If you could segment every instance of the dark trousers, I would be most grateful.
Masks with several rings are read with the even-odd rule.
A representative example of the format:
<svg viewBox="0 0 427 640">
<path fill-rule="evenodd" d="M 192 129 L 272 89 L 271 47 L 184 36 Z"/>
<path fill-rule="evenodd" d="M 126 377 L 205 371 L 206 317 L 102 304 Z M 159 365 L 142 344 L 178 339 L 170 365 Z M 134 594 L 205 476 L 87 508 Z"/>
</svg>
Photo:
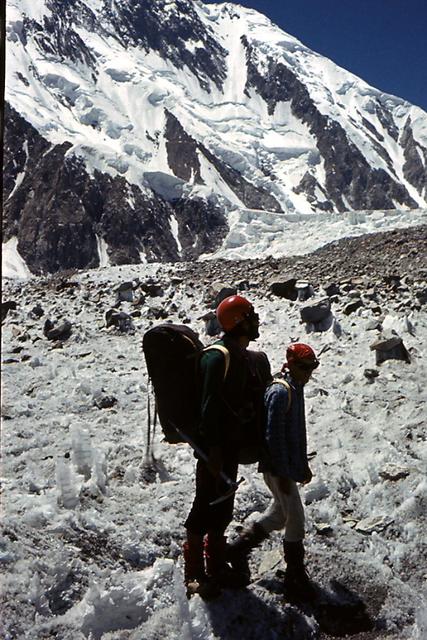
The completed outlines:
<svg viewBox="0 0 427 640">
<path fill-rule="evenodd" d="M 185 527 L 189 532 L 201 535 L 205 535 L 209 531 L 222 535 L 232 519 L 234 503 L 234 493 L 225 500 L 215 505 L 210 505 L 211 502 L 227 493 L 230 488 L 225 481 L 220 478 L 216 479 L 209 470 L 206 463 L 200 459 L 197 461 L 196 474 L 196 494 L 189 514 L 185 523 Z M 236 482 L 238 467 L 237 454 L 233 451 L 224 455 L 224 462 L 223 471 L 232 481 Z"/>
</svg>

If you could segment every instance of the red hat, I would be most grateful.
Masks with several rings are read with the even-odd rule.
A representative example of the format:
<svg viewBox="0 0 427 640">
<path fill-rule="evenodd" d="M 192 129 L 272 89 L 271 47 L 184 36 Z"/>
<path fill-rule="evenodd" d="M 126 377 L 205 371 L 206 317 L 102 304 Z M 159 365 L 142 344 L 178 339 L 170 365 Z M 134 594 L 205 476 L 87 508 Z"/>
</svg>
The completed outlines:
<svg viewBox="0 0 427 640">
<path fill-rule="evenodd" d="M 296 362 L 303 361 L 307 363 L 312 363 L 314 369 L 320 364 L 315 354 L 313 349 L 308 345 L 303 343 L 292 343 L 287 349 L 286 353 L 286 357 L 288 362 Z"/>
<path fill-rule="evenodd" d="M 218 306 L 216 312 L 217 319 L 220 325 L 225 332 L 231 331 L 233 329 L 240 323 L 250 316 L 255 311 L 252 305 L 248 300 L 241 296 L 237 295 L 226 297 Z"/>
</svg>

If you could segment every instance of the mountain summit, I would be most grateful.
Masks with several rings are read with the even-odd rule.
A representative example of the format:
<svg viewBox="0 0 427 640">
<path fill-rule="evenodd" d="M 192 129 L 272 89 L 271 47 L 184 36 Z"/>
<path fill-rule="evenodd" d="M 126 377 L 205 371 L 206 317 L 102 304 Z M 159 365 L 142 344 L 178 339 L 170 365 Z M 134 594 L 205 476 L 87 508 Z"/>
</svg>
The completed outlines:
<svg viewBox="0 0 427 640">
<path fill-rule="evenodd" d="M 230 216 L 247 212 L 253 217 L 265 211 L 281 215 L 380 209 L 409 209 L 427 206 L 427 114 L 416 106 L 372 88 L 362 80 L 315 53 L 255 11 L 230 3 L 208 6 L 197 0 L 32 0 L 9 0 L 7 11 L 7 59 L 4 188 L 4 241 L 17 242 L 17 250 L 33 273 L 115 264 L 193 259 L 218 248 L 230 232 Z"/>
</svg>

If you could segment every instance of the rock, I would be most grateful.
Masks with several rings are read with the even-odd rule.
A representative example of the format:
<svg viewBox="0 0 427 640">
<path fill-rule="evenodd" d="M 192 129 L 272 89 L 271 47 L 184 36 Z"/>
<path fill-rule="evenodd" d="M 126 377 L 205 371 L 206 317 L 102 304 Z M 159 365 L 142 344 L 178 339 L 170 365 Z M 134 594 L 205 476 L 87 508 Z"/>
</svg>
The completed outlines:
<svg viewBox="0 0 427 640">
<path fill-rule="evenodd" d="M 356 530 L 362 533 L 368 534 L 372 534 L 374 532 L 381 532 L 394 521 L 390 516 L 372 516 L 359 521 L 358 521 L 355 527 Z"/>
<path fill-rule="evenodd" d="M 297 290 L 297 299 L 300 301 L 305 301 L 314 295 L 314 290 L 311 284 L 307 281 L 297 281 L 295 285 L 295 289 Z"/>
<path fill-rule="evenodd" d="M 119 285 L 116 290 L 116 302 L 133 302 L 134 296 L 133 286 L 133 282 L 124 282 Z"/>
<path fill-rule="evenodd" d="M 396 335 L 391 335 L 389 336 L 383 335 L 380 339 L 371 344 L 370 349 L 375 351 L 376 357 L 376 364 L 379 365 L 383 362 L 389 359 L 395 359 L 404 361 L 410 364 L 410 357 L 408 352 L 404 345 L 401 337 Z"/>
<path fill-rule="evenodd" d="M 329 496 L 330 495 L 330 491 L 327 485 L 320 479 L 312 481 L 307 487 L 304 492 L 304 496 L 305 504 L 310 504 L 313 502 L 321 500 Z"/>
<path fill-rule="evenodd" d="M 361 298 L 361 293 L 360 291 L 356 289 L 353 289 L 348 292 L 348 297 L 352 299 L 357 299 Z"/>
<path fill-rule="evenodd" d="M 43 332 L 45 336 L 48 340 L 57 341 L 63 341 L 67 340 L 70 336 L 72 331 L 72 325 L 70 321 L 66 320 L 56 327 L 54 323 L 50 319 L 46 319 L 44 326 Z"/>
<path fill-rule="evenodd" d="M 16 310 L 18 304 L 14 301 L 6 301 L 1 304 L 1 323 L 5 319 L 7 315 L 10 310 Z"/>
<path fill-rule="evenodd" d="M 216 314 L 212 311 L 210 311 L 200 318 L 205 322 L 205 333 L 209 336 L 213 337 L 218 335 L 223 331 L 217 320 Z"/>
<path fill-rule="evenodd" d="M 149 318 L 156 319 L 167 319 L 169 315 L 167 310 L 164 308 L 160 306 L 156 305 L 150 305 L 148 309 L 147 317 Z"/>
<path fill-rule="evenodd" d="M 112 326 L 116 327 L 120 331 L 124 333 L 129 333 L 135 331 L 135 327 L 133 323 L 132 319 L 130 315 L 124 312 L 120 312 L 115 309 L 109 309 L 105 314 L 105 322 L 107 328 Z"/>
<path fill-rule="evenodd" d="M 364 293 L 364 297 L 368 299 L 368 300 L 377 301 L 378 294 L 375 288 L 376 287 L 368 289 Z"/>
<path fill-rule="evenodd" d="M 339 296 L 341 292 L 338 284 L 334 282 L 329 282 L 324 285 L 323 284 L 323 289 L 328 297 L 337 296 Z"/>
<path fill-rule="evenodd" d="M 371 307 L 372 314 L 373 313 L 379 315 L 383 314 L 382 313 L 382 307 L 378 305 L 375 305 Z"/>
<path fill-rule="evenodd" d="M 321 535 L 327 535 L 332 534 L 333 530 L 330 524 L 322 522 L 314 523 L 317 532 Z"/>
<path fill-rule="evenodd" d="M 383 279 L 386 284 L 392 287 L 397 289 L 397 288 L 400 284 L 400 279 L 401 279 L 400 275 L 394 274 L 390 275 L 385 275 Z"/>
<path fill-rule="evenodd" d="M 99 395 L 101 394 L 94 396 L 94 405 L 100 409 L 105 409 L 110 408 L 117 404 L 117 400 L 114 396 L 106 395 Z"/>
<path fill-rule="evenodd" d="M 250 285 L 249 280 L 245 279 L 236 282 L 236 286 L 238 291 L 245 291 L 249 289 L 250 287 Z"/>
<path fill-rule="evenodd" d="M 355 300 L 346 304 L 344 308 L 343 309 L 343 313 L 346 315 L 350 315 L 363 306 L 364 306 L 363 301 L 359 298 Z"/>
<path fill-rule="evenodd" d="M 366 331 L 370 331 L 375 330 L 381 331 L 382 330 L 382 326 L 381 322 L 377 319 L 373 319 L 369 321 L 366 326 Z"/>
<path fill-rule="evenodd" d="M 206 294 L 205 299 L 206 303 L 212 306 L 212 308 L 216 308 L 224 299 L 230 296 L 237 294 L 237 288 L 226 283 L 222 282 L 213 282 L 210 287 Z"/>
<path fill-rule="evenodd" d="M 155 283 L 151 278 L 140 285 L 141 290 L 147 295 L 151 297 L 160 297 L 164 295 L 164 291 L 162 287 L 159 283 Z"/>
<path fill-rule="evenodd" d="M 41 318 L 44 314 L 44 309 L 40 306 L 42 305 L 38 304 L 30 310 L 29 315 L 30 318 L 37 319 Z"/>
<path fill-rule="evenodd" d="M 364 376 L 369 380 L 371 380 L 379 376 L 379 371 L 376 369 L 369 368 L 364 370 Z"/>
<path fill-rule="evenodd" d="M 410 472 L 407 468 L 392 464 L 387 464 L 379 473 L 380 477 L 387 480 L 396 481 L 405 477 L 409 476 Z"/>
<path fill-rule="evenodd" d="M 297 298 L 297 291 L 295 287 L 297 280 L 295 277 L 285 275 L 278 278 L 278 277 L 269 282 L 269 290 L 273 295 L 295 301 Z"/>
<path fill-rule="evenodd" d="M 384 317 L 383 324 L 384 331 L 390 331 L 395 334 L 399 335 L 403 333 L 408 333 L 413 336 L 415 335 L 416 331 L 414 326 L 406 315 L 402 317 L 396 316 L 390 314 Z"/>
<path fill-rule="evenodd" d="M 272 572 L 276 567 L 282 563 L 282 555 L 280 551 L 276 548 L 266 552 L 262 554 L 262 558 L 258 568 L 258 574 L 262 575 L 266 573 Z"/>
<path fill-rule="evenodd" d="M 330 300 L 327 298 L 325 298 L 316 302 L 305 306 L 300 309 L 300 313 L 301 319 L 304 323 L 311 323 L 315 324 L 321 322 L 330 316 L 331 308 Z"/>
<path fill-rule="evenodd" d="M 420 304 L 423 305 L 427 303 L 427 287 L 422 288 L 424 289 L 420 289 L 415 292 L 415 296 Z"/>
</svg>

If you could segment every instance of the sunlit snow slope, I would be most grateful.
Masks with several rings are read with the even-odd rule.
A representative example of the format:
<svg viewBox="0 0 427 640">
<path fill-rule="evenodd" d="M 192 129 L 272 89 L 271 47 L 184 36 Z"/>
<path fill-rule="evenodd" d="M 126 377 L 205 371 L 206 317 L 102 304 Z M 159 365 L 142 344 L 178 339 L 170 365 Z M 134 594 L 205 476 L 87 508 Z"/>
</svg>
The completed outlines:
<svg viewBox="0 0 427 640">
<path fill-rule="evenodd" d="M 234 4 L 205 5 L 194 0 L 77 0 L 65 3 L 58 0 L 9 0 L 7 10 L 7 56 L 5 178 L 5 239 L 17 238 L 17 249 L 32 272 L 55 271 L 62 268 L 96 266 L 102 262 L 101 241 L 111 263 L 186 259 L 227 248 L 230 243 L 230 214 L 251 211 L 249 225 L 264 211 L 300 215 L 362 210 L 412 209 L 427 207 L 427 113 L 398 98 L 381 93 L 279 29 L 261 14 Z"/>
</svg>

